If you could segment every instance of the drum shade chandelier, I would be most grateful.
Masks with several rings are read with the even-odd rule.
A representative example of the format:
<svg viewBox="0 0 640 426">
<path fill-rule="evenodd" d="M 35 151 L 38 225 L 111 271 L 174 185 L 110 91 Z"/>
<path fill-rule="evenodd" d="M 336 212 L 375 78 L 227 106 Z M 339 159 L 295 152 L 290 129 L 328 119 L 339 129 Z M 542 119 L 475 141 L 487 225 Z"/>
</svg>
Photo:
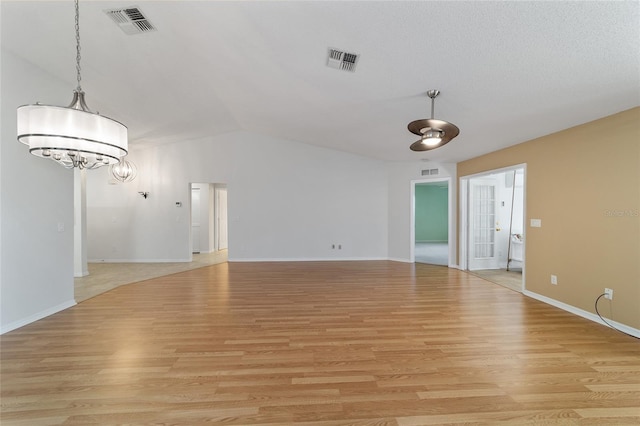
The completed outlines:
<svg viewBox="0 0 640 426">
<path fill-rule="evenodd" d="M 425 151 L 434 149 L 443 146 L 459 134 L 459 128 L 453 124 L 446 121 L 440 120 L 434 118 L 434 108 L 435 98 L 441 93 L 437 90 L 428 90 L 427 95 L 431 100 L 431 118 L 416 120 L 408 124 L 408 130 L 417 135 L 421 136 L 421 139 L 413 143 L 409 148 L 414 151 Z"/>
<path fill-rule="evenodd" d="M 76 69 L 77 73 L 77 84 L 71 104 L 67 107 L 44 105 L 40 104 L 19 106 L 17 110 L 17 140 L 29 146 L 30 153 L 39 157 L 52 159 L 67 168 L 93 169 L 106 165 L 116 164 L 128 153 L 128 142 L 127 127 L 119 122 L 91 111 L 85 103 L 85 94 L 81 87 L 79 12 L 78 0 L 75 0 Z"/>
</svg>

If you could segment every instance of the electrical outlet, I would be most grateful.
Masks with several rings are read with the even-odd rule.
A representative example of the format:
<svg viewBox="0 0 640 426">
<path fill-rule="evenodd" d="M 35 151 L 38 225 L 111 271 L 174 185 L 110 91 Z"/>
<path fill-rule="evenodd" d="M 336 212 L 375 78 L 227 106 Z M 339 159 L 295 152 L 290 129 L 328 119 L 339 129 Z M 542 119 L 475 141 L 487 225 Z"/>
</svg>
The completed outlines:
<svg viewBox="0 0 640 426">
<path fill-rule="evenodd" d="M 612 300 L 613 298 L 613 289 L 607 288 L 605 288 L 604 292 L 605 296 L 603 296 L 607 299 Z"/>
<path fill-rule="evenodd" d="M 555 275 L 551 275 L 551 280 L 550 278 L 551 284 L 556 285 L 558 284 L 557 276 Z"/>
</svg>

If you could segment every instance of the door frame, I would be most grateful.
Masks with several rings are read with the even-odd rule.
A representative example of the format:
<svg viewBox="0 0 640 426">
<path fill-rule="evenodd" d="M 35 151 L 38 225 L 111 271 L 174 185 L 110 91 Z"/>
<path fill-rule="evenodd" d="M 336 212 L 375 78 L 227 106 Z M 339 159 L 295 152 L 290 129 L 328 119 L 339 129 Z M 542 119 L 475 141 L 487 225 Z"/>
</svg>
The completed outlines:
<svg viewBox="0 0 640 426">
<path fill-rule="evenodd" d="M 202 193 L 200 187 L 195 187 L 196 183 L 191 183 L 190 202 L 190 226 L 191 232 L 190 245 L 192 254 L 197 254 L 201 253 L 200 224 L 202 220 L 201 215 L 201 211 Z M 194 212 L 197 212 L 198 219 L 198 223 L 196 225 L 198 228 L 197 238 L 198 244 L 198 249 L 194 251 L 194 245 L 195 239 L 193 230 L 194 226 Z M 197 205 L 194 206 L 194 194 L 197 193 Z"/>
<path fill-rule="evenodd" d="M 219 195 L 221 191 L 224 191 L 226 195 L 224 210 L 225 223 L 226 229 L 227 247 L 223 248 L 228 250 L 228 189 L 226 184 L 213 184 L 214 213 L 213 225 L 214 229 L 214 251 L 221 251 L 220 244 L 220 219 L 222 215 L 221 212 L 221 208 L 219 200 Z"/>
<path fill-rule="evenodd" d="M 460 248 L 459 257 L 460 255 L 459 269 L 468 271 L 469 239 L 469 181 L 474 178 L 484 177 L 489 175 L 519 170 L 523 169 L 523 205 L 524 219 L 523 234 L 525 242 L 523 246 L 523 291 L 525 288 L 526 249 L 526 228 L 527 219 L 526 196 L 527 187 L 526 183 L 527 177 L 527 164 L 524 163 L 516 165 L 495 169 L 485 171 L 474 174 L 459 177 L 460 200 L 460 226 L 459 239 L 458 243 Z"/>
<path fill-rule="evenodd" d="M 411 181 L 410 236 L 410 253 L 409 260 L 411 263 L 415 263 L 415 189 L 417 184 L 443 182 L 447 182 L 448 196 L 447 214 L 448 218 L 448 267 L 457 267 L 452 261 L 456 258 L 456 253 L 455 222 L 456 222 L 454 206 L 454 192 L 452 189 L 452 177 L 443 177 L 441 178 L 434 178 L 414 180 Z"/>
<path fill-rule="evenodd" d="M 203 185 L 203 189 L 200 194 L 200 203 L 207 202 L 207 218 L 200 217 L 201 224 L 206 220 L 208 231 L 207 235 L 208 243 L 208 248 L 205 252 L 201 247 L 200 253 L 211 253 L 219 250 L 218 243 L 218 235 L 217 231 L 219 210 L 219 206 L 216 200 L 217 190 L 222 189 L 226 190 L 228 195 L 228 187 L 226 183 L 221 183 L 203 181 L 195 181 L 188 184 L 189 189 L 188 196 L 188 206 L 189 210 L 188 215 L 189 257 L 189 261 L 193 261 L 193 255 L 192 250 L 193 246 L 192 233 L 192 213 L 193 205 L 191 196 L 194 185 Z M 228 201 L 226 215 L 228 224 Z M 227 243 L 229 237 L 227 225 Z M 182 206 L 181 202 L 176 204 Z M 204 187 L 208 188 L 205 192 Z"/>
</svg>

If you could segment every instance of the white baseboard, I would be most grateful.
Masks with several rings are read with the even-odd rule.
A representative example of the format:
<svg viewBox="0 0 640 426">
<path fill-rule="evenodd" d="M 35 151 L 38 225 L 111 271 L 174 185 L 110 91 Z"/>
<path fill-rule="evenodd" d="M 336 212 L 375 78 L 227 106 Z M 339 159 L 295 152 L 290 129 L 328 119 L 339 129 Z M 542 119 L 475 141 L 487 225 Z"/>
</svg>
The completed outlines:
<svg viewBox="0 0 640 426">
<path fill-rule="evenodd" d="M 190 259 L 89 259 L 87 263 L 187 263 L 193 261 Z"/>
<path fill-rule="evenodd" d="M 228 258 L 228 262 L 314 262 L 345 261 L 367 261 L 390 260 L 386 258 L 368 258 L 350 257 L 348 258 Z"/>
<path fill-rule="evenodd" d="M 398 262 L 407 263 L 415 263 L 410 260 L 406 258 L 387 258 L 386 260 Z"/>
<path fill-rule="evenodd" d="M 78 278 L 83 277 L 89 275 L 89 271 L 88 270 L 84 270 L 79 273 L 78 272 L 74 272 L 74 278 Z"/>
<path fill-rule="evenodd" d="M 527 290 L 523 290 L 523 294 L 527 296 L 551 305 L 594 322 L 607 326 L 597 315 L 581 309 L 533 292 Z M 607 321 L 617 329 L 626 333 L 640 338 L 640 330 L 631 327 L 617 322 L 608 318 Z"/>
<path fill-rule="evenodd" d="M 61 311 L 69 308 L 76 305 L 76 301 L 73 299 L 52 307 L 39 312 L 17 321 L 8 324 L 3 326 L 0 330 L 0 335 L 16 329 L 24 326 Z"/>
<path fill-rule="evenodd" d="M 372 261 L 385 260 L 404 263 L 415 263 L 406 258 L 385 258 L 379 257 L 381 258 L 228 258 L 228 262 L 294 262 L 337 261 Z M 460 269 L 459 265 L 451 264 L 446 267 L 457 269 Z"/>
</svg>

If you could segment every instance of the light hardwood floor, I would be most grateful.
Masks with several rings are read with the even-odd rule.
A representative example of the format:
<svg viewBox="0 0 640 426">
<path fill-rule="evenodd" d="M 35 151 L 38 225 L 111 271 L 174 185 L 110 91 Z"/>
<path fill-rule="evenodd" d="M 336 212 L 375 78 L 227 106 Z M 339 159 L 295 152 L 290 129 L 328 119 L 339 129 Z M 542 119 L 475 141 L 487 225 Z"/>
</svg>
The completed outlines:
<svg viewBox="0 0 640 426">
<path fill-rule="evenodd" d="M 637 425 L 640 421 L 640 345 L 637 340 L 466 273 L 440 266 L 375 261 L 351 262 L 225 263 L 121 286 L 50 317 L 1 336 L 1 425 L 161 424 L 166 425 L 228 424 L 239 425 L 470 425 L 495 424 L 558 425 Z"/>
</svg>

